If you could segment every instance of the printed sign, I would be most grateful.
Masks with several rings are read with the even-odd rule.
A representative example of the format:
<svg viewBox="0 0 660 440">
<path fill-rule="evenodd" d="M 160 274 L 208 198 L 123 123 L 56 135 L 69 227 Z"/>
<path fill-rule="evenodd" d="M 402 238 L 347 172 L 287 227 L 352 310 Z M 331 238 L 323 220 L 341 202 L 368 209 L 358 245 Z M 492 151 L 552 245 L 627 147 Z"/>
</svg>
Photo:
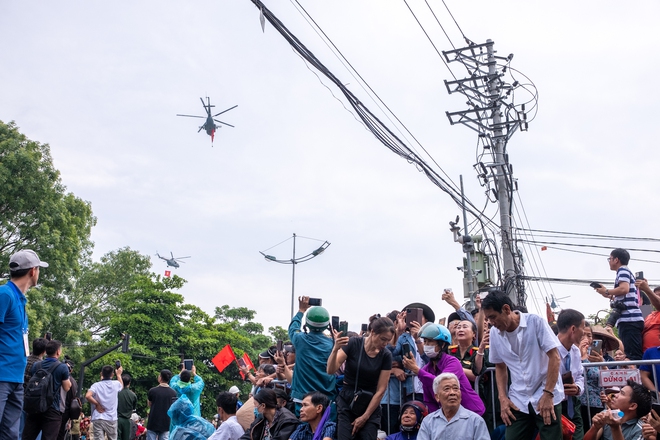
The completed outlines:
<svg viewBox="0 0 660 440">
<path fill-rule="evenodd" d="M 622 387 L 626 385 L 628 379 L 631 379 L 636 382 L 641 384 L 641 378 L 639 369 L 612 369 L 608 370 L 599 370 L 599 387 L 611 387 L 613 386 Z"/>
</svg>

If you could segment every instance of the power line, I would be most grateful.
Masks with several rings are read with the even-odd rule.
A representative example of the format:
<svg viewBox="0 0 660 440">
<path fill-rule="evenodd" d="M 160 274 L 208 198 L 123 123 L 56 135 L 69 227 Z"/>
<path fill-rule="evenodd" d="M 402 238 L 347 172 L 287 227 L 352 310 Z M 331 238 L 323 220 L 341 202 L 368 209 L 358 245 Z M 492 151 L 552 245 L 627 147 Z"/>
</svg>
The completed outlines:
<svg viewBox="0 0 660 440">
<path fill-rule="evenodd" d="M 553 242 L 547 241 L 529 240 L 531 241 L 527 241 L 532 244 L 547 245 L 556 245 L 576 247 L 592 248 L 601 249 L 611 249 L 611 246 L 605 246 L 585 244 Z M 627 248 L 628 251 L 657 253 L 660 253 L 660 250 L 644 249 L 631 248 Z"/>
<path fill-rule="evenodd" d="M 250 0 L 260 9 L 261 13 L 297 52 L 315 68 L 334 83 L 341 91 L 362 120 L 377 139 L 393 152 L 410 162 L 415 164 L 419 170 L 425 174 L 433 183 L 450 196 L 458 206 L 463 206 L 460 194 L 455 185 L 453 187 L 412 150 L 384 124 L 330 71 L 326 68 L 306 46 L 286 28 L 280 20 L 259 0 Z M 478 210 L 472 202 L 466 199 L 466 210 L 474 216 L 478 216 Z M 442 173 L 446 174 L 436 162 Z"/>
<path fill-rule="evenodd" d="M 607 254 L 597 253 L 592 252 L 582 251 L 572 249 L 568 249 L 552 246 L 543 246 L 549 249 L 560 250 L 560 251 L 590 255 L 604 257 L 608 257 L 611 255 Z M 635 258 L 630 257 L 630 261 L 634 261 L 651 263 L 660 264 L 660 261 L 650 260 Z"/>
<path fill-rule="evenodd" d="M 449 14 L 456 25 L 467 44 L 472 44 L 472 41 L 468 39 L 457 22 L 444 0 L 442 0 L 443 3 Z M 427 4 L 428 6 L 428 2 L 429 1 L 425 0 Z M 430 9 L 430 4 L 429 7 Z"/>
<path fill-rule="evenodd" d="M 632 237 L 621 236 L 580 233 L 560 231 L 548 230 L 532 229 L 528 229 L 528 230 L 536 232 L 556 234 L 571 235 L 586 237 L 603 238 L 617 240 L 642 241 L 649 241 L 660 242 L 660 239 L 654 238 Z M 518 229 L 523 229 L 521 228 L 515 228 Z"/>
</svg>

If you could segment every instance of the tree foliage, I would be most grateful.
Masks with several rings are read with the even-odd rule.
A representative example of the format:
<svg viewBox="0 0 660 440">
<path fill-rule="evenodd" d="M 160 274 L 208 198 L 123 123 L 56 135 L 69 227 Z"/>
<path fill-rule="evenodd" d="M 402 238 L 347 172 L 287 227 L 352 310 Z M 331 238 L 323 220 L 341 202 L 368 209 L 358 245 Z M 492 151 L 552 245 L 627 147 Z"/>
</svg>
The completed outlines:
<svg viewBox="0 0 660 440">
<path fill-rule="evenodd" d="M 9 256 L 15 251 L 24 248 L 33 248 L 44 261 L 49 262 L 50 268 L 42 272 L 42 283 L 57 290 L 66 290 L 71 279 L 79 273 L 81 265 L 91 253 L 92 245 L 90 238 L 91 229 L 96 223 L 90 203 L 82 200 L 67 192 L 53 164 L 49 145 L 30 140 L 18 131 L 18 127 L 13 122 L 6 124 L 0 121 L 0 204 L 0 266 L 6 269 Z"/>
<path fill-rule="evenodd" d="M 97 319 L 107 319 L 107 327 L 101 330 L 101 340 L 87 345 L 82 353 L 76 352 L 76 346 L 67 349 L 67 354 L 76 353 L 78 363 L 121 341 L 121 334 L 128 333 L 131 339 L 129 353 L 113 352 L 92 363 L 86 373 L 85 390 L 96 380 L 103 365 L 110 365 L 117 359 L 121 360 L 124 370 L 134 378 L 132 389 L 138 396 L 138 411 L 143 416 L 146 412 L 146 394 L 151 387 L 156 386 L 159 372 L 166 368 L 177 374 L 182 358 L 194 359 L 198 374 L 207 382 L 202 398 L 203 415 L 210 418 L 216 412 L 215 401 L 218 393 L 236 385 L 249 391 L 242 382 L 234 362 L 220 374 L 210 360 L 226 345 L 230 344 L 238 357 L 246 352 L 256 361 L 258 353 L 272 344 L 272 340 L 263 334 L 263 326 L 253 321 L 256 312 L 245 308 L 232 308 L 226 304 L 216 308 L 215 315 L 211 316 L 196 306 L 185 303 L 184 297 L 176 291 L 185 285 L 185 280 L 175 275 L 169 278 L 151 273 L 149 259 L 128 248 L 123 248 L 106 254 L 97 265 L 89 265 L 90 274 L 85 267 L 82 273 L 85 283 L 76 283 L 76 287 L 84 286 L 79 295 L 86 292 L 88 296 L 78 298 L 78 302 L 97 301 L 96 307 L 79 307 L 82 322 L 93 322 Z M 114 277 L 114 273 L 122 273 L 121 281 Z"/>
</svg>

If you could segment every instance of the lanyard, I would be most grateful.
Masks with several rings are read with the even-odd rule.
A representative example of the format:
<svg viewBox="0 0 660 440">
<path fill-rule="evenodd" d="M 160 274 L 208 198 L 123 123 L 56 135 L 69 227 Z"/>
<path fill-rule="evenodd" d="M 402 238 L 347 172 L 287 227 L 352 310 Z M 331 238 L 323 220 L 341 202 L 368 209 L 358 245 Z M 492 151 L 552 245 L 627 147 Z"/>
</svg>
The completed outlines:
<svg viewBox="0 0 660 440">
<path fill-rule="evenodd" d="M 21 308 L 22 314 L 21 319 L 22 317 L 21 327 L 24 334 L 28 334 L 28 324 L 25 305 L 24 307 L 23 302 L 23 294 L 13 282 L 9 281 L 8 284 L 12 287 L 18 303 Z"/>
</svg>

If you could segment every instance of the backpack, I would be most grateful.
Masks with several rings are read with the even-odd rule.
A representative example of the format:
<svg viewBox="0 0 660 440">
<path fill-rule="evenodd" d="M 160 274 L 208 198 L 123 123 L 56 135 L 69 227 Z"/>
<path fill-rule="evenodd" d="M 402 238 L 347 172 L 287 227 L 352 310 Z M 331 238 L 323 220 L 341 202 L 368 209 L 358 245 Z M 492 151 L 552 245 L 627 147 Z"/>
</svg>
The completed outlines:
<svg viewBox="0 0 660 440">
<path fill-rule="evenodd" d="M 34 414 L 46 412 L 52 406 L 55 395 L 55 383 L 53 377 L 53 373 L 60 364 L 59 360 L 46 370 L 43 368 L 41 362 L 35 374 L 31 377 L 24 394 L 24 401 L 23 410 L 29 414 Z"/>
</svg>

